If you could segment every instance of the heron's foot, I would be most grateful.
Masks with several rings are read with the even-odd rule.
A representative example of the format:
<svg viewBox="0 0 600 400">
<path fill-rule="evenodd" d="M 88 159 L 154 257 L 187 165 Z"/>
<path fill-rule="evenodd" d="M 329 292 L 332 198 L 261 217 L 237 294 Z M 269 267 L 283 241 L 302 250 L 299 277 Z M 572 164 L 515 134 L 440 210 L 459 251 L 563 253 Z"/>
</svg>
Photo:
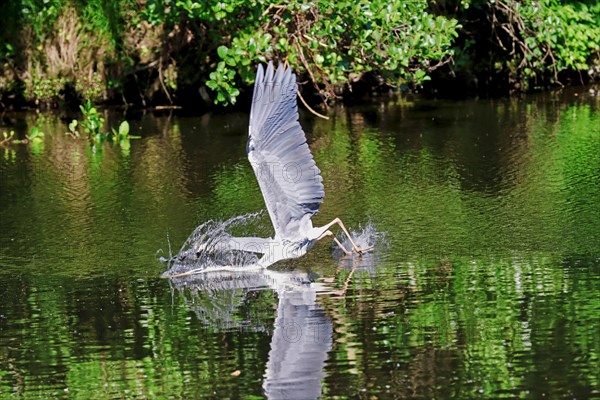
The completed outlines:
<svg viewBox="0 0 600 400">
<path fill-rule="evenodd" d="M 354 247 L 354 252 L 361 256 L 370 251 L 374 249 L 374 246 L 369 246 L 364 248 Z"/>
</svg>

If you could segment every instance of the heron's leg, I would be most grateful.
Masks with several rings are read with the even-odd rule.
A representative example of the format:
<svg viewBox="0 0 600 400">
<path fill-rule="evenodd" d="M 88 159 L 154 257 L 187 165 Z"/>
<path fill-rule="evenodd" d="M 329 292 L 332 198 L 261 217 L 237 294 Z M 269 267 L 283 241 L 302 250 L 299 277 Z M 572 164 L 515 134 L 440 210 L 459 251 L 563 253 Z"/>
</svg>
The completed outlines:
<svg viewBox="0 0 600 400">
<path fill-rule="evenodd" d="M 342 222 L 339 218 L 336 218 L 328 224 L 326 224 L 323 228 L 327 229 L 327 230 L 332 226 L 336 224 L 339 225 L 342 230 L 348 238 L 353 247 L 353 250 L 358 253 L 361 254 L 371 249 L 373 247 L 371 247 L 367 249 L 362 249 L 358 247 L 352 238 L 350 234 Z"/>
<path fill-rule="evenodd" d="M 353 253 L 349 251 L 343 245 L 335 236 L 330 230 L 326 230 L 319 238 L 316 239 L 318 240 L 322 239 L 326 237 L 331 236 L 336 244 L 343 250 L 346 255 L 350 255 Z"/>
</svg>

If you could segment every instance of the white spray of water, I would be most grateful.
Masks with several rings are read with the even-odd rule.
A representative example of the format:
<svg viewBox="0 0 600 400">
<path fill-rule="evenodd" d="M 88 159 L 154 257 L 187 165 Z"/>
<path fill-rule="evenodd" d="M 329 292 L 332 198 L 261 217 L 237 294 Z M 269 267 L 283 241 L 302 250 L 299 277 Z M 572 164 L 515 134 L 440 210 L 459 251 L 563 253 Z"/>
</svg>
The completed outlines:
<svg viewBox="0 0 600 400">
<path fill-rule="evenodd" d="M 184 243 L 177 254 L 168 258 L 161 257 L 160 260 L 168 263 L 168 269 L 163 273 L 162 277 L 172 277 L 212 271 L 239 271 L 260 268 L 258 263 L 262 254 L 247 250 L 253 246 L 242 248 L 229 245 L 235 238 L 231 231 L 244 235 L 248 230 L 257 231 L 259 219 L 266 213 L 259 212 L 241 215 L 223 221 L 215 220 L 208 220 L 197 227 Z M 358 230 L 349 230 L 359 248 L 368 248 L 372 246 L 376 249 L 387 246 L 384 233 L 378 231 L 370 220 L 363 228 L 360 224 Z M 333 250 L 333 257 L 345 263 L 352 259 L 352 266 L 359 260 L 361 265 L 375 265 L 375 257 L 372 251 L 360 257 L 356 255 L 347 258 L 339 247 L 334 245 Z M 345 235 L 341 234 L 337 237 L 348 250 L 353 246 Z"/>
<path fill-rule="evenodd" d="M 387 245 L 385 234 L 386 233 L 378 231 L 372 221 L 370 219 L 367 224 L 363 227 L 360 223 L 358 229 L 348 229 L 354 241 L 359 248 L 368 248 L 373 247 L 375 251 L 381 247 L 386 247 Z M 337 236 L 338 240 L 343 244 L 346 249 L 352 249 L 352 245 L 347 236 L 340 232 Z M 345 253 L 338 247 L 340 246 L 333 245 L 334 250 L 333 254 L 335 258 L 341 258 Z"/>
<path fill-rule="evenodd" d="M 260 212 L 236 216 L 225 221 L 209 220 L 198 226 L 186 240 L 177 254 L 168 258 L 161 258 L 160 260 L 168 263 L 169 268 L 162 276 L 167 277 L 184 273 L 191 273 L 212 270 L 238 269 L 256 266 L 260 257 L 257 253 L 231 248 L 227 245 L 233 237 L 230 232 L 235 229 L 249 225 L 259 219 L 264 214 Z"/>
</svg>

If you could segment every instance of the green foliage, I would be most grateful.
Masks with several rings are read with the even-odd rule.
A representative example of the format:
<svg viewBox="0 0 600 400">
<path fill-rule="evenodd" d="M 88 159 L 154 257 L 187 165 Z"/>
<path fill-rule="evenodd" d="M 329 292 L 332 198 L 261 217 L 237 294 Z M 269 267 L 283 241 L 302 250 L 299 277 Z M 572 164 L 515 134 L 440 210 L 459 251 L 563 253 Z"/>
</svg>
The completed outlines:
<svg viewBox="0 0 600 400">
<path fill-rule="evenodd" d="M 494 74 L 508 75 L 511 83 L 519 90 L 527 89 L 549 83 L 560 83 L 562 72 L 586 71 L 600 58 L 600 3 L 596 1 L 544 0 L 533 2 L 520 2 L 509 0 L 462 0 L 462 13 L 458 18 L 465 21 L 466 26 L 457 45 L 457 66 L 459 70 L 479 72 L 488 70 L 493 65 Z M 493 47 L 481 42 L 479 33 L 483 30 L 491 31 Z"/>
<path fill-rule="evenodd" d="M 564 73 L 586 71 L 599 62 L 600 3 L 592 0 L 542 0 L 534 2 L 496 0 L 332 1 L 305 2 L 294 0 L 283 3 L 270 0 L 150 0 L 143 2 L 131 0 L 17 0 L 0 4 L 4 22 L 0 26 L 0 91 L 23 90 L 24 99 L 37 103 L 56 104 L 69 93 L 94 100 L 139 101 L 176 102 L 178 93 L 197 92 L 198 86 L 207 85 L 215 104 L 234 104 L 242 87 L 253 82 L 256 64 L 270 60 L 288 63 L 299 75 L 299 81 L 310 84 L 325 101 L 334 99 L 367 74 L 376 77 L 372 82 L 389 87 L 418 86 L 431 78 L 433 71 L 451 63 L 451 73 L 482 74 L 506 83 L 505 76 L 521 90 L 565 80 Z"/>
<path fill-rule="evenodd" d="M 225 104 L 230 103 L 235 104 L 236 98 L 240 92 L 234 85 L 235 70 L 228 68 L 225 62 L 223 61 L 218 63 L 217 70 L 210 73 L 210 80 L 207 81 L 207 86 L 211 89 L 217 92 L 217 97 L 214 103 L 223 103 Z M 219 48 L 227 49 L 223 46 Z"/>
<path fill-rule="evenodd" d="M 2 136 L 0 139 L 0 147 L 6 146 L 10 144 L 30 144 L 34 147 L 39 147 L 42 145 L 44 134 L 39 127 L 33 126 L 30 130 L 29 134 L 25 135 L 25 139 L 17 139 L 14 131 L 12 130 L 8 132 L 6 131 L 2 132 Z"/>
<path fill-rule="evenodd" d="M 4 43 L 4 48 L 0 48 L 0 60 L 5 59 L 9 59 L 13 57 L 14 57 L 15 53 L 14 52 L 14 47 L 9 43 Z"/>
<path fill-rule="evenodd" d="M 250 24 L 235 31 L 230 42 L 218 48 L 217 53 L 221 60 L 210 76 L 209 87 L 217 92 L 216 103 L 233 102 L 238 93 L 233 80 L 238 75 L 245 84 L 253 82 L 255 63 L 264 62 L 266 56 L 288 62 L 296 71 L 305 72 L 325 99 L 335 98 L 340 85 L 358 80 L 364 73 L 375 72 L 390 86 L 398 86 L 405 82 L 411 82 L 418 85 L 428 79 L 429 72 L 450 60 L 452 39 L 457 36 L 458 20 L 428 14 L 428 1 L 405 2 L 371 1 L 325 1 L 317 3 L 292 2 L 285 5 L 270 4 L 262 14 L 256 24 Z"/>
<path fill-rule="evenodd" d="M 43 140 L 44 134 L 37 126 L 33 126 L 30 130 L 30 133 L 26 136 L 26 140 L 30 147 L 32 154 L 40 154 L 44 148 L 44 144 Z"/>
<path fill-rule="evenodd" d="M 32 98 L 41 100 L 42 101 L 49 101 L 60 97 L 60 93 L 64 87 L 67 82 L 64 78 L 60 77 L 47 78 L 34 75 L 31 80 L 29 85 L 31 90 L 30 94 Z"/>
<path fill-rule="evenodd" d="M 50 104 L 62 99 L 65 93 L 76 91 L 79 95 L 96 100 L 106 98 L 109 89 L 108 80 L 113 78 L 107 68 L 123 59 L 123 43 L 137 26 L 128 22 L 127 14 L 133 12 L 136 3 L 130 0 L 114 0 L 110 1 L 96 0 L 85 1 L 73 0 L 17 0 L 6 6 L 0 4 L 0 14 L 11 23 L 5 28 L 0 25 L 0 77 L 4 71 L 11 71 L 14 75 L 10 79 L 23 81 L 25 90 L 23 94 L 26 100 L 34 101 L 38 104 Z M 0 78 L 0 91 L 5 86 Z M 115 70 L 122 71 L 123 67 Z"/>
<path fill-rule="evenodd" d="M 108 135 L 108 139 L 114 142 L 119 143 L 122 149 L 128 151 L 130 147 L 130 139 L 137 139 L 141 136 L 134 136 L 129 134 L 130 129 L 129 124 L 125 119 L 119 126 L 118 130 L 112 129 Z"/>
<path fill-rule="evenodd" d="M 109 131 L 104 130 L 104 119 L 97 108 L 96 108 L 89 99 L 80 107 L 83 117 L 81 124 L 74 118 L 69 125 L 67 134 L 77 139 L 82 136 L 78 128 L 79 125 L 85 136 L 95 143 L 101 143 L 107 140 L 111 142 L 120 144 L 122 147 L 129 148 L 130 144 L 128 140 L 140 138 L 129 134 L 129 124 L 126 120 L 121 122 L 118 129 L 113 128 Z"/>
<path fill-rule="evenodd" d="M 77 131 L 78 121 L 75 119 L 74 118 L 68 126 L 69 131 L 66 133 L 72 136 L 74 138 L 80 138 L 80 134 L 78 130 Z"/>
<path fill-rule="evenodd" d="M 33 143 L 38 143 L 43 140 L 44 134 L 37 126 L 35 126 L 30 129 L 30 133 L 27 136 L 28 141 L 32 142 Z"/>
<path fill-rule="evenodd" d="M 35 0 L 20 0 L 20 12 L 21 16 L 26 23 L 32 30 L 34 34 L 34 40 L 40 43 L 45 39 L 45 37 L 52 34 L 53 25 L 66 2 L 65 0 L 45 0 L 41 1 Z"/>
<path fill-rule="evenodd" d="M 100 141 L 104 139 L 104 118 L 100 114 L 96 107 L 94 107 L 89 99 L 83 104 L 79 107 L 83 115 L 83 119 L 81 123 L 81 127 L 84 133 L 95 141 Z"/>
<path fill-rule="evenodd" d="M 585 2 L 569 3 L 562 4 L 556 0 L 544 0 L 539 10 L 528 10 L 529 14 L 523 13 L 531 36 L 526 38 L 531 45 L 530 49 L 535 54 L 529 58 L 538 62 L 544 62 L 544 51 L 553 53 L 554 60 L 550 61 L 551 66 L 559 71 L 564 69 L 583 70 L 588 68 L 588 61 L 590 54 L 598 53 L 600 46 L 598 39 L 600 35 L 600 3 L 594 2 L 588 6 Z"/>
<path fill-rule="evenodd" d="M 10 130 L 12 131 L 3 131 L 2 133 L 2 137 L 0 140 L 0 147 L 3 147 L 11 143 L 15 143 L 15 134 L 14 130 Z"/>
</svg>

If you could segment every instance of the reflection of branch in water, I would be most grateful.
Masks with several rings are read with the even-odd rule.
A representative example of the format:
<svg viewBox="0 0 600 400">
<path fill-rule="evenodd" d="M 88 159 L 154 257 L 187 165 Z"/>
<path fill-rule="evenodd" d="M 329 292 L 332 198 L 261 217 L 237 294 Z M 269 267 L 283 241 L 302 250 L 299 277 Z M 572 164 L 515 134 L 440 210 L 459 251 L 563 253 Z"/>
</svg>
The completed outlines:
<svg viewBox="0 0 600 400">
<path fill-rule="evenodd" d="M 320 292 L 327 296 L 322 296 L 320 302 L 324 308 L 328 316 L 333 319 L 336 336 L 335 341 L 338 343 L 344 343 L 342 347 L 346 355 L 345 359 L 348 364 L 347 372 L 358 375 L 358 366 L 360 362 L 360 349 L 353 338 L 357 335 L 347 328 L 355 324 L 351 321 L 348 321 L 346 314 L 339 311 L 345 307 L 340 307 L 340 302 L 345 302 L 352 280 L 358 278 L 359 282 L 355 283 L 360 290 L 360 280 L 365 274 L 371 277 L 375 276 L 376 266 L 378 261 L 377 257 L 378 253 L 370 253 L 359 257 L 355 257 L 342 255 L 338 262 L 334 276 L 322 279 L 323 283 L 330 289 Z M 341 289 L 333 289 L 331 286 L 344 271 L 349 271 L 343 282 Z M 360 240 L 361 235 L 356 235 Z"/>
<path fill-rule="evenodd" d="M 370 276 L 375 275 L 375 270 L 377 259 L 377 253 L 367 253 L 360 257 L 343 255 L 339 258 L 336 270 L 333 276 L 321 278 L 321 280 L 326 286 L 327 290 L 320 293 L 323 294 L 330 294 L 338 297 L 342 297 L 346 296 L 352 280 L 356 271 L 366 272 Z M 333 289 L 331 286 L 338 278 L 341 273 L 349 270 L 348 276 L 346 276 L 342 285 L 341 289 Z M 360 275 L 358 284 L 360 284 Z"/>
</svg>

